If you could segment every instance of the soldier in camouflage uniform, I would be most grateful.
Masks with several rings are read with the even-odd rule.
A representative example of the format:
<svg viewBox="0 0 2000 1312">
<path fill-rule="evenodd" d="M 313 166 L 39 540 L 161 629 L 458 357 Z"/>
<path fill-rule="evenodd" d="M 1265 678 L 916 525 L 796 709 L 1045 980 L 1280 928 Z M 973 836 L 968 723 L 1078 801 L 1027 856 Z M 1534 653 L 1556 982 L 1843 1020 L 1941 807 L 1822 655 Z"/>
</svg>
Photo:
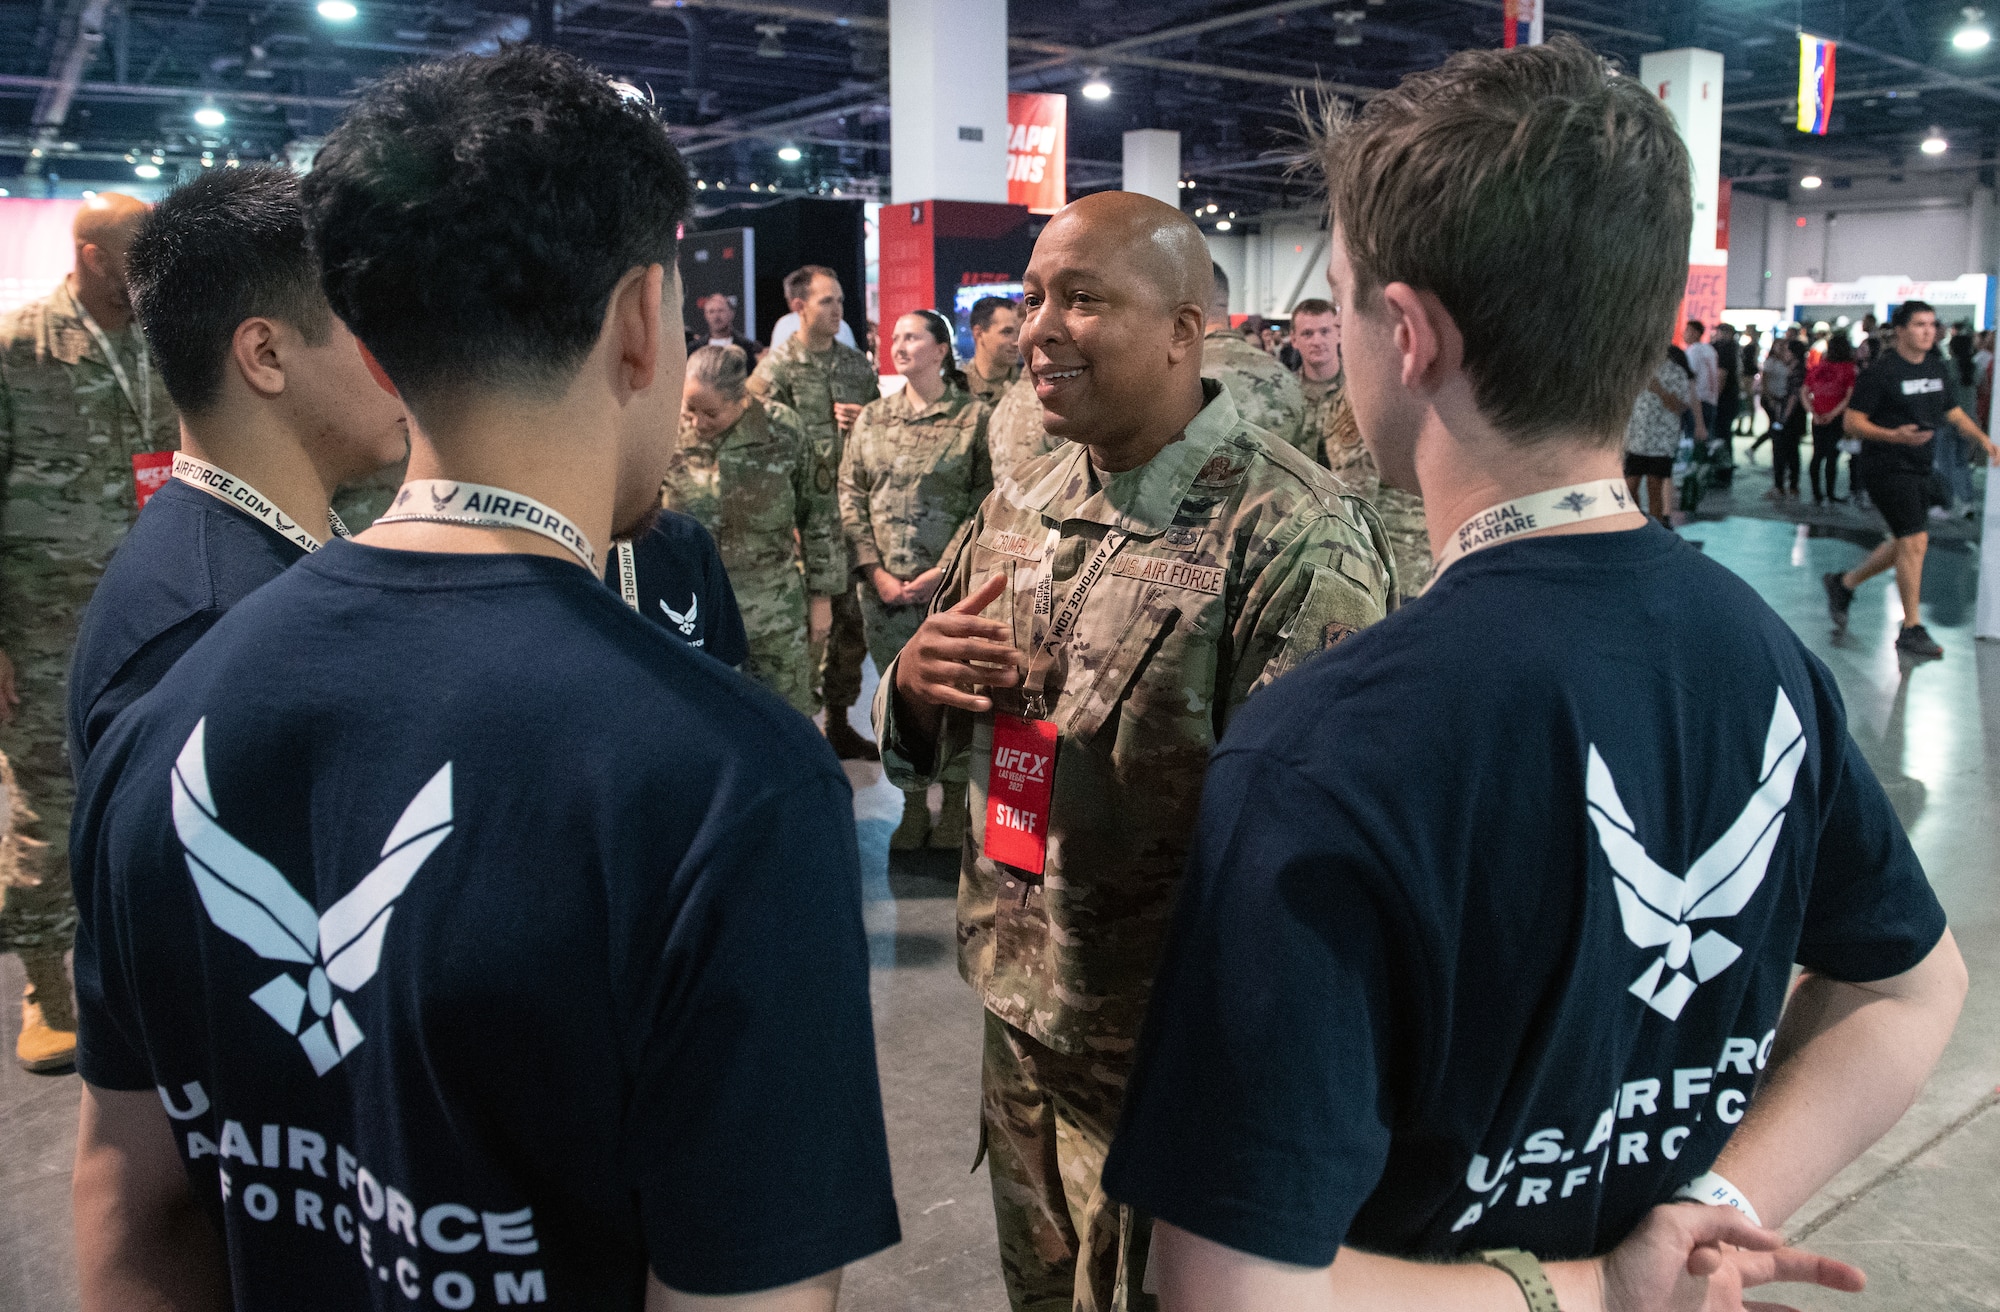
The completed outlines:
<svg viewBox="0 0 2000 1312">
<path fill-rule="evenodd" d="M 983 297 L 974 303 L 968 318 L 974 344 L 974 355 L 964 368 L 965 384 L 972 396 L 990 409 L 999 403 L 1002 396 L 1022 374 L 1019 346 L 1020 308 L 1014 301 L 1001 297 Z"/>
<path fill-rule="evenodd" d="M 922 621 L 940 574 L 938 560 L 958 529 L 982 503 L 993 486 L 986 436 L 989 408 L 972 398 L 952 361 L 949 328 L 939 315 L 925 313 L 905 315 L 895 325 L 890 358 L 907 385 L 898 393 L 865 406 L 846 444 L 839 482 L 842 525 L 860 580 L 855 584 L 870 653 L 879 670 L 885 670 Z M 932 829 L 925 790 L 905 792 L 903 817 L 891 839 L 891 850 L 960 849 L 965 831 L 967 778 L 962 758 L 942 770 L 943 802 L 938 825 Z"/>
<path fill-rule="evenodd" d="M 74 1024 L 63 957 L 73 938 L 75 914 L 70 892 L 67 842 L 74 787 L 64 745 L 67 671 L 80 619 L 104 567 L 138 510 L 134 457 L 172 450 L 179 430 L 176 412 L 152 366 L 124 289 L 124 258 L 147 207 L 130 197 L 107 192 L 86 205 L 76 220 L 77 269 L 51 295 L 0 317 L 0 749 L 11 758 L 24 805 L 35 818 L 23 821 L 16 883 L 0 894 L 0 949 L 18 952 L 27 971 L 28 993 L 17 1057 L 33 1070 L 67 1065 L 74 1051 Z M 20 702 L 9 718 L 9 684 Z"/>
<path fill-rule="evenodd" d="M 706 346 L 688 358 L 683 423 L 663 487 L 663 505 L 696 518 L 715 539 L 741 611 L 750 653 L 743 669 L 809 717 L 817 711 L 809 622 L 823 633 L 831 618 L 828 597 L 845 589 L 848 581 L 831 476 L 799 415 L 783 404 L 761 401 L 747 393 L 748 360 L 739 347 Z"/>
<path fill-rule="evenodd" d="M 1098 1312 L 1156 1305 L 1142 1290 L 1150 1222 L 1104 1196 L 1099 1180 L 1186 857 L 1207 758 L 1238 704 L 1264 684 L 1384 613 L 1385 571 L 1362 505 L 1339 494 L 1324 470 L 1243 420 L 1229 392 L 1199 374 L 1209 260 L 1198 229 L 1175 209 L 1133 193 L 1105 192 L 1076 201 L 1043 230 L 1027 275 L 1029 366 L 1047 380 L 1063 446 L 1006 474 L 945 555 L 945 575 L 926 622 L 884 676 L 874 709 L 888 777 L 903 788 L 921 786 L 959 752 L 970 752 L 972 838 L 964 849 L 958 907 L 959 967 L 986 1007 L 981 1146 L 991 1173 L 1004 1274 L 1016 1310 Z M 1058 738 L 1052 768 L 1032 754 L 1023 771 L 1052 776 L 1045 866 L 1038 872 L 988 859 L 989 792 L 1001 715 L 1048 720 Z M 1017 819 L 1002 841 L 1033 829 Z M 1023 684 L 1044 683 L 1036 707 Z"/>
<path fill-rule="evenodd" d="M 1395 606 L 1421 593 L 1432 575 L 1432 557 L 1423 502 L 1420 495 L 1382 484 L 1373 456 L 1364 444 L 1339 377 L 1328 383 L 1305 383 L 1310 404 L 1307 430 L 1314 435 L 1317 456 L 1346 491 L 1371 503 L 1381 519 L 1392 552 L 1395 578 Z"/>
<path fill-rule="evenodd" d="M 842 319 L 843 293 L 836 274 L 821 266 L 806 266 L 785 277 L 784 287 L 791 310 L 800 315 L 801 329 L 762 357 L 748 383 L 752 394 L 791 408 L 802 422 L 819 455 L 826 494 L 832 495 L 845 435 L 864 405 L 880 396 L 877 373 L 863 354 L 834 340 Z M 876 749 L 852 729 L 847 714 L 861 692 L 861 664 L 867 648 L 860 611 L 852 591 L 843 584 L 832 596 L 832 626 L 818 655 L 821 691 L 827 709 L 826 736 L 842 759 L 875 759 Z M 845 559 L 844 545 L 840 550 L 850 579 L 853 561 Z"/>
<path fill-rule="evenodd" d="M 1311 456 L 1304 428 L 1305 404 L 1297 380 L 1274 356 L 1262 350 L 1229 323 L 1227 276 L 1218 265 L 1210 265 L 1216 288 L 1208 313 L 1203 349 L 1202 374 L 1220 381 L 1229 390 L 1242 418 Z"/>
<path fill-rule="evenodd" d="M 1043 423 L 1043 410 L 1032 375 L 1025 372 L 1005 390 L 988 424 L 988 445 L 996 478 L 1005 475 L 1031 458 L 1051 452 L 1064 444 L 1048 433 Z"/>
</svg>

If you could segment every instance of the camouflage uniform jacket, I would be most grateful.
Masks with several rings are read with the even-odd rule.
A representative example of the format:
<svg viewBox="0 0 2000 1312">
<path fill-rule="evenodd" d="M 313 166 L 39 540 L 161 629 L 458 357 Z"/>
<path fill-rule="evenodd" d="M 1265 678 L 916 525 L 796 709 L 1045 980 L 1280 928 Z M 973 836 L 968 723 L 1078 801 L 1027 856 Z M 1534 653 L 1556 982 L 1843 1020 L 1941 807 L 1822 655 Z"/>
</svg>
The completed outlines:
<svg viewBox="0 0 2000 1312">
<path fill-rule="evenodd" d="M 1227 327 L 1211 330 L 1204 338 L 1202 373 L 1223 383 L 1229 390 L 1243 418 L 1311 456 L 1304 425 L 1306 405 L 1296 378 L 1272 355 L 1254 345 L 1238 331 Z"/>
<path fill-rule="evenodd" d="M 975 360 L 966 362 L 963 369 L 971 395 L 990 408 L 997 405 L 1007 390 L 1024 373 L 1018 356 L 1001 374 L 989 379 L 980 373 Z"/>
<path fill-rule="evenodd" d="M 1312 442 L 1312 455 L 1330 470 L 1344 491 L 1370 502 L 1379 514 L 1393 550 L 1398 598 L 1407 599 L 1422 591 L 1431 574 L 1430 546 L 1423 502 L 1419 495 L 1381 484 L 1378 467 L 1360 435 L 1344 395 L 1344 375 L 1325 382 L 1301 381 L 1308 405 L 1307 430 Z"/>
<path fill-rule="evenodd" d="M 21 306 L 0 319 L 0 613 L 15 608 L 8 599 L 28 585 L 64 588 L 75 592 L 72 629 L 101 571 L 137 513 L 132 456 L 174 449 L 178 435 L 177 414 L 150 362 L 137 322 L 117 334 L 108 335 L 138 402 L 128 399 L 85 322 L 84 313 L 65 283 L 47 298 Z"/>
<path fill-rule="evenodd" d="M 710 443 L 701 438 L 692 423 L 684 423 L 663 486 L 663 505 L 696 518 L 715 538 L 731 583 L 747 613 L 759 596 L 781 595 L 799 587 L 802 562 L 805 589 L 824 596 L 843 591 L 847 584 L 844 555 L 840 550 L 831 472 L 823 465 L 798 415 L 786 406 L 752 399 L 739 420 Z"/>
<path fill-rule="evenodd" d="M 948 383 L 939 400 L 926 406 L 909 388 L 869 404 L 857 420 L 847 442 L 840 471 L 839 496 L 842 525 L 856 568 L 865 571 L 878 565 L 904 581 L 934 566 L 958 529 L 983 502 L 993 485 L 986 438 L 989 409 L 966 391 Z"/>
<path fill-rule="evenodd" d="M 994 715 L 946 711 L 929 766 L 920 766 L 895 721 L 892 672 L 884 672 L 874 706 L 886 775 L 900 788 L 918 788 L 960 752 L 970 750 L 971 834 L 962 858 L 958 911 L 959 970 L 995 1015 L 1066 1054 L 1128 1055 L 1135 1043 L 1182 876 L 1208 756 L 1238 705 L 1255 689 L 1383 614 L 1385 581 L 1380 545 L 1357 506 L 1337 493 L 1323 470 L 1239 418 L 1230 395 L 1206 380 L 1207 404 L 1179 439 L 1139 469 L 1101 476 L 1074 442 L 997 478 L 995 490 L 953 543 L 933 610 L 952 607 L 997 571 L 1010 587 L 984 614 L 1011 625 L 1018 649 L 1030 654 L 1043 631 L 1034 603 L 1037 580 L 1051 570 L 1059 612 L 1082 570 L 1113 529 L 1129 534 L 1087 596 L 1069 641 L 1055 654 L 1044 697 L 1058 732 L 1046 872 L 1038 877 L 983 857 Z M 992 691 L 997 712 L 1022 713 L 1020 689 Z"/>
<path fill-rule="evenodd" d="M 1030 458 L 1048 453 L 1062 446 L 1062 441 L 1049 434 L 1043 425 L 1043 409 L 1030 374 L 1025 372 L 1005 390 L 995 407 L 988 428 L 988 444 L 995 476 L 1006 474 Z"/>
<path fill-rule="evenodd" d="M 802 331 L 765 353 L 748 381 L 748 389 L 760 398 L 787 406 L 795 411 L 829 472 L 838 470 L 842 453 L 843 437 L 836 422 L 833 409 L 835 402 L 865 404 L 879 398 L 879 380 L 864 354 L 835 341 L 825 353 L 817 356 L 808 350 Z"/>
</svg>

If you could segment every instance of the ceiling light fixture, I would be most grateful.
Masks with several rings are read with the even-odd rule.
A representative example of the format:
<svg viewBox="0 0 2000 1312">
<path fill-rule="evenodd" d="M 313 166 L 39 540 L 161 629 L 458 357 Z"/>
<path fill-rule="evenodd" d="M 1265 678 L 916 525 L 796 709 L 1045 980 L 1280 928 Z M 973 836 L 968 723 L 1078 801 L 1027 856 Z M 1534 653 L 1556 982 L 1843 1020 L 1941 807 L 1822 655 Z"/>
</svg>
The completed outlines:
<svg viewBox="0 0 2000 1312">
<path fill-rule="evenodd" d="M 1216 231 L 1221 232 L 1225 232 L 1230 231 L 1233 225 L 1229 219 L 1223 219 L 1216 222 L 1215 227 Z"/>
<path fill-rule="evenodd" d="M 1102 101 L 1111 97 L 1113 89 L 1106 79 L 1105 72 L 1102 68 L 1094 68 L 1087 71 L 1087 77 L 1080 89 L 1081 95 L 1088 100 Z"/>
<path fill-rule="evenodd" d="M 1984 50 L 1992 43 L 1991 31 L 1982 23 L 1983 11 L 1975 7 L 1967 7 L 1962 11 L 1967 22 L 1952 35 L 1952 46 L 1961 52 L 1972 53 Z"/>
<path fill-rule="evenodd" d="M 319 0 L 315 10 L 322 18 L 336 22 L 347 22 L 355 19 L 359 12 L 357 6 L 349 0 Z"/>
<path fill-rule="evenodd" d="M 161 176 L 161 168 L 153 163 L 143 163 L 135 166 L 134 171 L 136 177 L 145 180 L 155 180 Z"/>
<path fill-rule="evenodd" d="M 1822 178 L 1816 174 L 1808 174 L 1799 179 L 1799 187 L 1809 190 L 1817 189 L 1822 186 L 1823 182 Z"/>
<path fill-rule="evenodd" d="M 787 32 L 787 27 L 780 23 L 758 24 L 755 30 L 761 34 L 762 38 L 755 52 L 758 57 L 772 59 L 780 59 L 786 57 L 786 52 L 781 39 Z"/>
<path fill-rule="evenodd" d="M 789 163 L 796 163 L 802 159 L 802 152 L 798 146 L 788 144 L 780 148 L 777 152 L 777 157 L 782 161 Z"/>
<path fill-rule="evenodd" d="M 1930 134 L 1923 141 L 1920 146 L 1922 153 L 1933 156 L 1940 155 L 1946 152 L 1948 148 L 1948 142 L 1938 129 L 1933 128 Z"/>
<path fill-rule="evenodd" d="M 213 104 L 204 104 L 193 112 L 192 117 L 194 122 L 201 127 L 213 129 L 220 128 L 226 123 L 226 114 Z"/>
</svg>

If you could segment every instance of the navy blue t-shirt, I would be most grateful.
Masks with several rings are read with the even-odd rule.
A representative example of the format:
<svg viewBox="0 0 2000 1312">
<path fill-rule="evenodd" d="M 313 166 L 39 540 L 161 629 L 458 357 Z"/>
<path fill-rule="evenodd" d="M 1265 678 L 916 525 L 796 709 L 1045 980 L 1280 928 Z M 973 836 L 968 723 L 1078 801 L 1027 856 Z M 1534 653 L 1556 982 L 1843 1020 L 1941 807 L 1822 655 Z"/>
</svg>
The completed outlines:
<svg viewBox="0 0 2000 1312">
<path fill-rule="evenodd" d="M 72 770 L 80 778 L 87 757 L 116 716 L 149 690 L 226 611 L 308 553 L 245 512 L 175 478 L 155 492 L 108 564 L 81 621 L 68 684 L 67 732 Z"/>
<path fill-rule="evenodd" d="M 697 519 L 679 512 L 664 509 L 651 529 L 633 543 L 634 608 L 675 637 L 732 666 L 740 666 L 748 655 L 747 637 L 736 599 L 714 539 Z M 614 548 L 606 565 L 605 582 L 615 592 L 623 595 L 619 552 Z"/>
<path fill-rule="evenodd" d="M 1197 840 L 1104 1185 L 1113 1196 L 1214 1241 L 1280 1262 L 1324 1266 L 1342 1242 L 1397 1257 L 1440 1258 L 1514 1245 L 1552 1259 L 1602 1253 L 1715 1160 L 1767 1064 L 1793 961 L 1840 980 L 1871 981 L 1914 968 L 1941 939 L 1945 919 L 1882 789 L 1851 740 L 1833 677 L 1746 583 L 1656 525 L 1634 531 L 1518 540 L 1461 559 L 1425 595 L 1274 684 L 1241 709 L 1212 758 Z"/>
<path fill-rule="evenodd" d="M 591 574 L 548 556 L 413 554 L 336 541 L 237 606 L 105 736 L 82 778 L 73 833 L 81 1074 L 96 1087 L 161 1090 L 195 1192 L 226 1239 L 236 1307 L 326 1309 L 496 1306 L 638 1309 L 647 1264 L 672 1288 L 715 1295 L 782 1286 L 864 1256 L 898 1239 L 875 1065 L 851 788 L 821 737 L 778 699 L 640 620 Z"/>
</svg>

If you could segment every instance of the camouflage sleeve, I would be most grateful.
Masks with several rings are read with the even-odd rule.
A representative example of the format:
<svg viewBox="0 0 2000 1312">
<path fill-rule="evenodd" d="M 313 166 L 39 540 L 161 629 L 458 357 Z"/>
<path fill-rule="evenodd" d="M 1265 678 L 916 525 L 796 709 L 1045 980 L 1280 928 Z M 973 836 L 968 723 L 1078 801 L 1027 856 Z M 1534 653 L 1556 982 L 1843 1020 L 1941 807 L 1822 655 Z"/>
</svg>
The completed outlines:
<svg viewBox="0 0 2000 1312">
<path fill-rule="evenodd" d="M 745 384 L 746 390 L 763 400 L 789 406 L 795 403 L 789 387 L 784 385 L 784 375 L 778 364 L 776 350 L 765 352 L 756 365 Z"/>
<path fill-rule="evenodd" d="M 1316 510 L 1301 515 L 1303 522 L 1297 535 L 1254 579 L 1235 627 L 1235 648 L 1241 655 L 1232 673 L 1227 693 L 1229 708 L 1314 655 L 1384 616 L 1391 583 L 1367 534 L 1335 512 Z"/>
<path fill-rule="evenodd" d="M 882 562 L 873 534 L 871 497 L 873 478 L 862 457 L 874 445 L 879 416 L 876 403 L 870 403 L 856 420 L 844 446 L 838 477 L 838 502 L 841 527 L 856 567 L 865 577 Z"/>
<path fill-rule="evenodd" d="M 833 471 L 826 466 L 817 448 L 792 410 L 776 406 L 767 406 L 772 427 L 786 432 L 796 453 L 792 462 L 793 492 L 808 593 L 834 597 L 847 589 L 846 556 L 841 537 Z"/>
<path fill-rule="evenodd" d="M 894 688 L 901 658 L 900 653 L 881 674 L 871 708 L 871 721 L 881 753 L 884 776 L 899 789 L 917 790 L 937 781 L 947 764 L 970 749 L 973 716 L 963 711 L 947 708 L 941 718 L 938 741 L 930 745 L 929 754 L 903 735 L 896 718 Z M 958 531 L 938 560 L 944 574 L 926 614 L 933 615 L 957 605 L 967 594 L 967 549 L 983 525 L 985 506 L 983 500 L 979 509 Z M 1011 604 L 1004 596 L 999 605 Z"/>
<path fill-rule="evenodd" d="M 978 506 L 983 504 L 993 487 L 993 473 L 989 434 L 992 409 L 984 403 L 975 403 L 978 411 L 973 438 L 971 504 Z"/>
</svg>

